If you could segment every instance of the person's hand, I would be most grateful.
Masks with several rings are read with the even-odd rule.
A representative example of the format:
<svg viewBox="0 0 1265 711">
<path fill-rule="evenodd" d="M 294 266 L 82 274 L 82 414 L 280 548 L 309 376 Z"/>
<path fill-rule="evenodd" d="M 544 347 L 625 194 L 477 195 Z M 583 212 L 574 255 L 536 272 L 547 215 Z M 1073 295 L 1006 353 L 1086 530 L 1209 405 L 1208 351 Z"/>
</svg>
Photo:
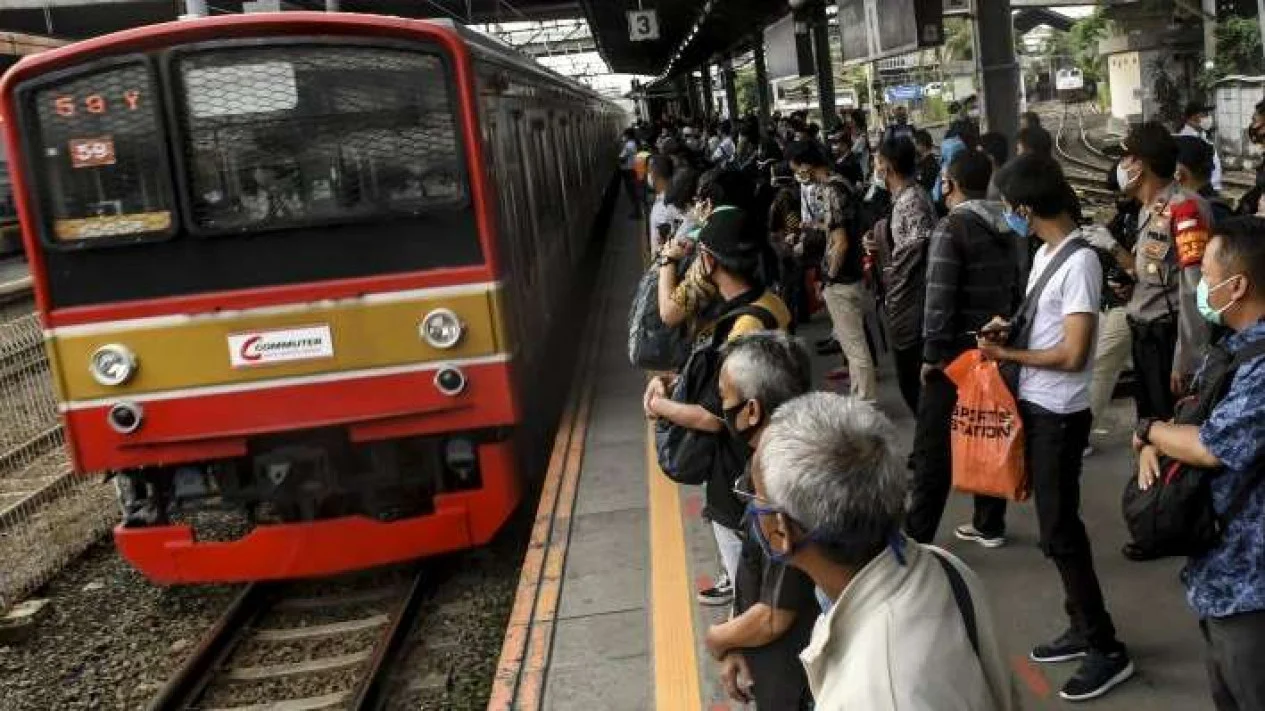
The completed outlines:
<svg viewBox="0 0 1265 711">
<path fill-rule="evenodd" d="M 656 417 L 652 407 L 652 403 L 655 398 L 666 396 L 667 388 L 666 378 L 659 376 L 650 380 L 643 395 L 643 409 L 647 418 L 652 420 Z"/>
<path fill-rule="evenodd" d="M 1160 474 L 1159 453 L 1156 447 L 1147 444 L 1138 453 L 1138 466 L 1137 481 L 1139 489 L 1144 491 L 1150 488 L 1158 479 Z"/>
<path fill-rule="evenodd" d="M 678 261 L 684 257 L 686 253 L 685 246 L 681 244 L 681 241 L 676 239 L 667 241 L 659 254 L 666 259 Z"/>
<path fill-rule="evenodd" d="M 735 701 L 742 703 L 751 703 L 754 699 L 751 690 L 753 683 L 750 671 L 744 656 L 739 652 L 729 652 L 721 662 L 721 681 L 727 695 Z"/>
<path fill-rule="evenodd" d="M 1134 288 L 1133 284 L 1127 283 L 1109 282 L 1108 284 L 1115 296 L 1122 302 L 1126 303 L 1130 301 Z"/>
<path fill-rule="evenodd" d="M 1117 242 L 1105 226 L 1097 225 L 1082 227 L 1081 234 L 1088 244 L 1109 253 L 1113 252 L 1117 246 Z"/>
<path fill-rule="evenodd" d="M 999 343 L 980 337 L 977 341 L 977 347 L 985 358 L 989 360 L 1001 361 L 1007 360 L 1006 353 L 1007 349 Z"/>
<path fill-rule="evenodd" d="M 1170 386 L 1172 394 L 1175 398 L 1182 398 L 1187 394 L 1189 387 L 1189 377 L 1179 372 L 1174 372 L 1170 374 Z"/>
<path fill-rule="evenodd" d="M 1010 322 L 999 316 L 995 316 L 979 330 L 978 341 L 999 344 L 1005 343 L 1008 340 L 1010 327 Z"/>
<path fill-rule="evenodd" d="M 931 374 L 937 372 L 943 372 L 944 363 L 924 363 L 921 367 L 920 379 L 924 386 L 928 383 L 928 379 Z"/>
<path fill-rule="evenodd" d="M 878 250 L 878 244 L 872 230 L 868 230 L 862 237 L 862 246 L 867 253 L 872 253 Z"/>
</svg>

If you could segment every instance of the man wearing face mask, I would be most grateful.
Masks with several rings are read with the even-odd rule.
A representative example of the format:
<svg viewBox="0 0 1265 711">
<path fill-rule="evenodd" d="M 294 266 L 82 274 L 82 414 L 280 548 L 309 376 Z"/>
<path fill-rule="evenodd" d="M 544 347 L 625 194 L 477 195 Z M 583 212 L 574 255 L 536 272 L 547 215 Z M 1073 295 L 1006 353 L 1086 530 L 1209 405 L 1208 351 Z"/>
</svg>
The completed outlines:
<svg viewBox="0 0 1265 711">
<path fill-rule="evenodd" d="M 1149 122 L 1133 128 L 1123 143 L 1124 155 L 1116 169 L 1121 191 L 1142 204 L 1138 219 L 1138 236 L 1131 255 L 1116 252 L 1121 264 L 1135 275 L 1136 285 L 1126 310 L 1133 338 L 1132 355 L 1138 382 L 1135 395 L 1138 417 L 1171 418 L 1176 399 L 1184 395 L 1208 340 L 1208 324 L 1200 317 L 1194 298 L 1200 275 L 1200 262 L 1210 235 L 1212 220 L 1209 205 L 1198 195 L 1182 187 L 1173 177 L 1177 166 L 1178 147 L 1174 138 L 1159 122 Z"/>
<path fill-rule="evenodd" d="M 1147 420 L 1139 422 L 1133 444 L 1139 455 L 1138 485 L 1145 490 L 1160 476 L 1159 454 L 1208 471 L 1213 507 L 1222 524 L 1221 538 L 1208 552 L 1189 559 L 1182 576 L 1189 603 L 1199 617 L 1208 659 L 1207 669 L 1217 711 L 1241 711 L 1265 709 L 1265 585 L 1265 435 L 1265 270 L 1265 218 L 1243 217 L 1219 225 L 1203 259 L 1203 279 L 1199 285 L 1198 306 L 1204 318 L 1233 332 L 1210 350 L 1196 384 L 1206 387 L 1216 379 L 1209 371 L 1230 372 L 1228 390 L 1214 401 L 1206 419 L 1195 425 Z"/>
<path fill-rule="evenodd" d="M 885 129 L 882 139 L 884 142 L 891 139 L 901 137 L 912 140 L 916 128 L 908 121 L 908 111 L 904 105 L 896 105 L 892 111 L 892 122 Z"/>
<path fill-rule="evenodd" d="M 754 307 L 765 315 L 744 314 L 732 321 L 728 333 L 718 335 L 728 341 L 755 331 L 773 328 L 785 331 L 791 320 L 790 312 L 780 298 L 761 283 L 758 278 L 760 245 L 747 237 L 744 212 L 738 208 L 725 207 L 712 211 L 699 235 L 697 265 L 700 276 L 715 288 L 722 302 L 717 313 L 726 314 L 743 307 Z M 724 605 L 730 602 L 741 546 L 739 534 L 743 507 L 731 490 L 743 466 L 744 458 L 734 457 L 730 451 L 723 460 L 710 467 L 711 477 L 705 484 L 705 515 L 712 523 L 725 575 L 716 585 L 698 592 L 698 602 L 709 605 Z M 665 419 L 676 425 L 698 431 L 718 433 L 725 429 L 717 395 L 715 401 L 684 403 L 671 399 L 675 380 L 669 376 L 651 379 L 643 396 L 643 406 L 647 417 Z"/>
<path fill-rule="evenodd" d="M 825 235 L 825 248 L 822 262 L 823 296 L 832 321 L 834 333 L 847 360 L 847 371 L 852 395 L 874 402 L 877 396 L 876 372 L 866 339 L 864 321 L 869 296 L 863 284 L 861 233 L 856 192 L 846 180 L 832 173 L 825 157 L 815 144 L 801 142 L 792 145 L 788 153 L 789 162 L 802 184 L 812 184 L 812 192 L 803 198 L 816 204 L 810 213 L 813 219 L 805 225 Z"/>
<path fill-rule="evenodd" d="M 1217 191 L 1222 190 L 1222 171 L 1220 158 L 1210 138 L 1209 133 L 1213 127 L 1212 108 L 1201 102 L 1189 102 L 1183 112 L 1183 124 L 1178 132 L 1178 136 L 1187 136 L 1196 137 L 1206 142 L 1212 149 L 1213 156 L 1212 160 L 1213 166 L 1210 178 L 1212 187 Z"/>
<path fill-rule="evenodd" d="M 992 178 L 991 160 L 980 151 L 963 151 L 951 162 L 941 177 L 949 212 L 936 226 L 928 246 L 925 307 L 922 322 L 922 386 L 913 444 L 914 473 L 906 525 L 908 536 L 921 543 L 933 542 L 951 489 L 952 464 L 950 454 L 952 415 L 957 403 L 957 389 L 942 370 L 962 353 L 976 345 L 972 334 L 982 328 L 995 314 L 1012 314 L 1021 296 L 1020 263 L 1026 256 L 1026 241 L 1015 234 L 1005 222 L 1001 204 L 984 199 Z M 973 522 L 956 527 L 955 535 L 992 549 L 1005 544 L 1005 502 L 989 497 L 976 497 Z"/>
<path fill-rule="evenodd" d="M 817 709 L 880 711 L 1009 711 L 1019 704 L 997 637 L 989 603 L 979 579 L 960 560 L 938 549 L 912 542 L 900 533 L 906 479 L 902 460 L 892 448 L 895 436 L 889 421 L 873 406 L 857 399 L 819 391 L 796 398 L 778 409 L 761 437 L 752 471 L 754 490 L 748 509 L 752 532 L 770 559 L 784 561 L 807 574 L 833 604 L 815 623 L 809 644 L 800 655 Z"/>
<path fill-rule="evenodd" d="M 721 665 L 722 682 L 733 700 L 754 703 L 758 710 L 793 711 L 810 707 L 811 697 L 797 654 L 806 645 L 819 610 L 812 581 L 799 571 L 764 555 L 757 539 L 748 534 L 744 537 L 735 586 L 733 616 L 726 622 L 711 626 L 706 635 L 707 649 Z M 742 450 L 743 458 L 748 460 L 775 409 L 811 389 L 811 362 L 805 346 L 785 335 L 765 332 L 741 337 L 725 345 L 719 383 L 723 415 L 731 442 Z M 749 473 L 738 481 L 737 491 L 750 492 Z"/>
<path fill-rule="evenodd" d="M 888 320 L 899 385 L 904 400 L 914 415 L 918 410 L 922 356 L 922 323 L 925 298 L 928 244 L 936 224 L 935 210 L 926 192 L 916 180 L 917 156 L 913 142 L 905 137 L 883 141 L 879 148 L 875 173 L 892 196 L 893 205 L 886 230 L 876 230 L 880 235 L 872 249 L 880 269 L 885 297 L 883 303 Z"/>
</svg>

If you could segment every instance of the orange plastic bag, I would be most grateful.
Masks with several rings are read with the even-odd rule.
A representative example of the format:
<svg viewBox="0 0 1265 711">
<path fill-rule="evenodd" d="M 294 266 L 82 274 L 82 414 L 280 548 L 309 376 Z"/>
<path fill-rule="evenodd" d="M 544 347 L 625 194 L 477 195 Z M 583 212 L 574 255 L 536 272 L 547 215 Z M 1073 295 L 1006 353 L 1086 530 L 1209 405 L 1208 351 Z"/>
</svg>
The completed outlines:
<svg viewBox="0 0 1265 711">
<path fill-rule="evenodd" d="M 952 477 L 953 487 L 961 491 L 1020 501 L 1026 500 L 1031 492 L 1025 464 L 1023 425 L 1015 399 L 1002 377 L 996 361 L 986 360 L 980 351 L 973 349 L 960 356 L 945 370 L 945 374 L 958 387 L 958 397 L 951 422 Z"/>
</svg>

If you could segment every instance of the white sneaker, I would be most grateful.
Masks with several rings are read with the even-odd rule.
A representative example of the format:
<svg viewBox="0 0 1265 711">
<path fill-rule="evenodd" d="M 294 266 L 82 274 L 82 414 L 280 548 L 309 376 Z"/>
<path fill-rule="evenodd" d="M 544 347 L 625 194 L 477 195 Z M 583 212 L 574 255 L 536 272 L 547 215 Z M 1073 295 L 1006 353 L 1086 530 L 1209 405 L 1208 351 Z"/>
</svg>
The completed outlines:
<svg viewBox="0 0 1265 711">
<path fill-rule="evenodd" d="M 1004 536 L 987 536 L 979 531 L 971 524 L 965 524 L 956 527 L 954 530 L 954 535 L 961 540 L 974 542 L 986 548 L 997 548 L 1005 545 L 1006 541 Z"/>
</svg>

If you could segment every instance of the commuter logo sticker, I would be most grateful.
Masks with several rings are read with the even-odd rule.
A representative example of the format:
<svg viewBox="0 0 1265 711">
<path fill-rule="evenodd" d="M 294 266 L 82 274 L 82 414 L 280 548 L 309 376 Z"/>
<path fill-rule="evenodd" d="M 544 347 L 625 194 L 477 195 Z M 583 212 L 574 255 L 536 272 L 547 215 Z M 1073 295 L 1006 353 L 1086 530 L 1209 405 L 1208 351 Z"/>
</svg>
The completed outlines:
<svg viewBox="0 0 1265 711">
<path fill-rule="evenodd" d="M 324 359 L 334 356 L 331 330 L 328 325 L 239 333 L 227 336 L 231 364 L 233 368 L 247 368 L 280 363 Z"/>
</svg>

